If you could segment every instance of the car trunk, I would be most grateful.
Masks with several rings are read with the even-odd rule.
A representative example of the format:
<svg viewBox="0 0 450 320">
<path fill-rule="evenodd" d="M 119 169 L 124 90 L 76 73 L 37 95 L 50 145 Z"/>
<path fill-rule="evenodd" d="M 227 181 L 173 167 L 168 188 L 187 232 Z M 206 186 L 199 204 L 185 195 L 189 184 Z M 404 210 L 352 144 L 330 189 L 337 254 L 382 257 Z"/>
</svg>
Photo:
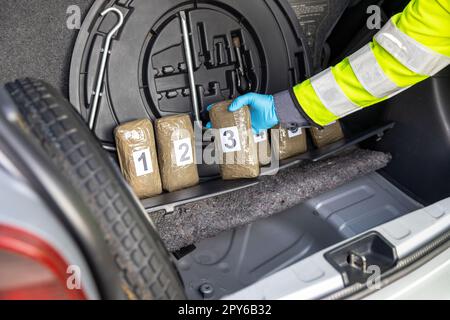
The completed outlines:
<svg viewBox="0 0 450 320">
<path fill-rule="evenodd" d="M 386 102 L 348 117 L 341 121 L 346 138 L 328 146 L 316 149 L 308 136 L 309 152 L 281 162 L 278 175 L 265 175 L 253 180 L 223 181 L 218 177 L 217 167 L 201 167 L 201 184 L 195 187 L 142 200 L 149 218 L 154 221 L 167 247 L 178 259 L 178 266 L 190 298 L 220 298 L 327 247 L 450 195 L 448 182 L 450 142 L 449 132 L 450 114 L 448 110 L 450 76 L 448 68 L 438 75 Z M 220 1 L 220 6 L 187 4 L 182 9 L 192 13 L 189 17 L 198 65 L 199 95 L 202 106 L 239 95 L 236 84 L 226 76 L 233 72 L 234 64 L 226 61 L 226 55 L 217 54 L 228 36 L 239 35 L 247 45 L 246 57 L 251 64 L 253 89 L 263 93 L 275 93 L 294 85 L 353 52 L 370 40 L 376 30 L 365 29 L 367 5 L 380 2 L 367 0 L 355 1 L 316 1 L 332 11 L 335 16 L 316 14 L 309 20 L 298 11 L 307 1 L 268 1 L 254 8 L 240 1 Z M 0 44 L 3 82 L 19 77 L 30 76 L 44 79 L 62 90 L 86 121 L 89 116 L 89 106 L 98 73 L 97 68 L 103 40 L 116 21 L 112 18 L 99 19 L 99 14 L 104 8 L 104 1 L 63 0 L 42 5 L 44 1 L 8 2 L 1 9 Z M 108 89 L 100 106 L 99 125 L 94 131 L 108 151 L 113 149 L 112 128 L 120 123 L 142 117 L 158 118 L 172 113 L 192 113 L 190 94 L 185 96 L 180 88 L 188 88 L 187 80 L 167 68 L 173 65 L 183 71 L 182 51 L 173 52 L 181 38 L 177 18 L 162 2 L 156 1 L 161 7 L 149 7 L 141 1 L 117 1 L 113 3 L 128 17 L 132 16 L 134 6 L 140 6 L 149 17 L 142 41 L 129 57 L 125 54 L 134 44 L 126 42 L 140 32 L 131 17 L 113 44 L 106 80 Z M 68 29 L 68 20 L 78 9 L 86 20 L 76 40 L 77 31 Z M 306 36 L 307 21 L 314 21 L 309 27 L 313 28 L 326 20 L 325 29 L 317 31 L 311 39 Z M 384 19 L 401 9 L 385 5 Z M 239 25 L 238 12 L 249 12 L 244 24 Z M 138 70 L 136 74 L 128 75 L 126 70 Z M 206 42 L 219 49 L 213 51 Z M 159 36 L 148 38 L 145 33 Z M 216 65 L 212 62 L 224 58 Z"/>
</svg>

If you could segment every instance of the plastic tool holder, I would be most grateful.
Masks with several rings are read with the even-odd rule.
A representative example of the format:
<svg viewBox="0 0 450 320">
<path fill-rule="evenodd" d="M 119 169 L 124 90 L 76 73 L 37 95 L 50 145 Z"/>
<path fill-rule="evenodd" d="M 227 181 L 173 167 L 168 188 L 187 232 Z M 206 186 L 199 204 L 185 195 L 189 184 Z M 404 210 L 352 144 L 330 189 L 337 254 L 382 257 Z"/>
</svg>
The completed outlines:
<svg viewBox="0 0 450 320">
<path fill-rule="evenodd" d="M 305 63 L 301 39 L 297 38 L 294 27 L 298 21 L 285 13 L 277 0 L 229 0 L 207 1 L 156 0 L 110 1 L 99 0 L 94 3 L 83 24 L 73 54 L 70 79 L 70 100 L 85 119 L 89 119 L 104 45 L 108 34 L 117 23 L 117 15 L 100 16 L 108 8 L 116 8 L 124 15 L 124 23 L 112 39 L 103 82 L 103 88 L 98 107 L 97 120 L 93 130 L 104 145 L 114 148 L 113 130 L 118 124 L 137 119 L 149 117 L 153 120 L 168 115 L 187 113 L 193 115 L 190 86 L 183 40 L 181 13 L 186 16 L 197 94 L 202 115 L 207 120 L 205 109 L 209 104 L 234 98 L 249 91 L 264 93 L 276 93 L 305 79 Z"/>
</svg>

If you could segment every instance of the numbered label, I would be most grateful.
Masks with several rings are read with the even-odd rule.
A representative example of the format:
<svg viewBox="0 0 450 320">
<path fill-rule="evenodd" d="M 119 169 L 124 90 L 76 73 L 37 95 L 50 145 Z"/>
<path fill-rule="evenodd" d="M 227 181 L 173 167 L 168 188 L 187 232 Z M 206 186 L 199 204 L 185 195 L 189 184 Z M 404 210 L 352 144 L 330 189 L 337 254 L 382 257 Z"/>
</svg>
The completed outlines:
<svg viewBox="0 0 450 320">
<path fill-rule="evenodd" d="M 151 153 L 149 148 L 142 150 L 133 152 L 133 159 L 135 167 L 136 175 L 138 177 L 153 173 L 153 168 L 152 164 Z"/>
<path fill-rule="evenodd" d="M 291 138 L 292 138 L 302 135 L 303 133 L 301 128 L 295 128 L 291 129 L 288 129 L 288 137 Z"/>
<path fill-rule="evenodd" d="M 261 143 L 267 141 L 268 137 L 267 130 L 263 130 L 265 131 L 262 131 L 258 134 L 254 134 L 254 140 L 256 144 Z"/>
<path fill-rule="evenodd" d="M 179 166 L 185 166 L 194 163 L 193 150 L 192 145 L 191 138 L 186 138 L 180 140 L 174 141 L 174 146 L 176 161 L 176 165 Z"/>
<path fill-rule="evenodd" d="M 223 153 L 237 152 L 241 150 L 241 145 L 238 128 L 236 127 L 230 127 L 228 128 L 223 128 L 219 130 L 220 132 L 220 139 Z"/>
</svg>

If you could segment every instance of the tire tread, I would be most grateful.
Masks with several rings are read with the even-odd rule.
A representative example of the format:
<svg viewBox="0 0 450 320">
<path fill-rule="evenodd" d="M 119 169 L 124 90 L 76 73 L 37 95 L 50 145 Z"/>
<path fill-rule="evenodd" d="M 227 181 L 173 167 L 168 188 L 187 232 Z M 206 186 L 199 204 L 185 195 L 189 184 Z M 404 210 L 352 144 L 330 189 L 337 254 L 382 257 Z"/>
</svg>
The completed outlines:
<svg viewBox="0 0 450 320">
<path fill-rule="evenodd" d="M 100 156 L 99 144 L 92 136 L 85 124 L 69 103 L 57 95 L 50 86 L 41 81 L 27 78 L 5 85 L 28 126 L 32 136 L 36 137 L 57 168 L 65 173 L 69 181 L 78 190 L 99 224 L 120 271 L 123 289 L 129 298 L 136 299 L 183 299 L 184 295 L 181 283 L 172 263 L 155 230 L 146 220 L 140 207 L 131 195 L 117 171 L 106 156 Z"/>
</svg>

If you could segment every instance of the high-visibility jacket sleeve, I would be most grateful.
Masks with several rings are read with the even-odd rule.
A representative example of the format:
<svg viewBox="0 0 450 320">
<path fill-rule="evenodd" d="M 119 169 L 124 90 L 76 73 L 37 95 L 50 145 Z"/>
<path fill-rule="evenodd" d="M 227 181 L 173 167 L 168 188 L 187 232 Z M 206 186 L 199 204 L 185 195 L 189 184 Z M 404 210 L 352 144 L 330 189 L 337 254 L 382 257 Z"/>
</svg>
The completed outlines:
<svg viewBox="0 0 450 320">
<path fill-rule="evenodd" d="M 373 41 L 335 66 L 330 68 L 294 87 L 290 92 L 291 96 L 303 117 L 317 125 L 324 126 L 361 109 L 370 106 L 395 95 L 435 74 L 450 64 L 450 0 L 412 0 L 402 13 L 395 15 L 375 36 Z"/>
</svg>

